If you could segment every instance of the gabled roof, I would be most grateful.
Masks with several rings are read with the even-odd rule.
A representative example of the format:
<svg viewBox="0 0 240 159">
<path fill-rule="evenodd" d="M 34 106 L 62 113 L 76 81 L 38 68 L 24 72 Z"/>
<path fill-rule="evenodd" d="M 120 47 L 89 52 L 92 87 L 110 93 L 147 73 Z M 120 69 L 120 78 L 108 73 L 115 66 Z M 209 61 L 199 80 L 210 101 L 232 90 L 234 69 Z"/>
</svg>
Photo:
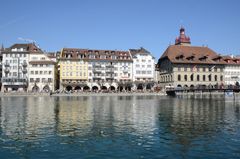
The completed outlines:
<svg viewBox="0 0 240 159">
<path fill-rule="evenodd" d="M 64 59 L 66 55 L 71 55 L 71 58 L 69 59 L 79 59 L 79 55 L 83 57 L 82 59 L 87 60 L 126 60 L 130 61 L 132 60 L 129 52 L 128 51 L 110 50 L 103 50 L 87 49 L 69 48 L 63 48 L 60 57 L 62 59 Z M 104 55 L 105 57 L 106 58 L 101 58 L 101 55 Z M 93 57 L 89 55 L 94 55 L 95 57 L 96 58 L 91 58 Z M 115 56 L 116 58 L 114 59 L 111 57 Z"/>
<path fill-rule="evenodd" d="M 137 54 L 144 54 L 151 55 L 151 53 L 149 51 L 142 47 L 139 48 L 141 49 L 129 49 L 129 50 L 132 55 L 133 56 Z"/>
<path fill-rule="evenodd" d="M 11 52 L 12 49 L 21 49 L 21 48 L 25 51 L 23 52 L 35 53 L 39 52 L 43 53 L 43 51 L 34 44 L 36 43 L 23 43 L 19 44 L 15 44 L 10 47 L 4 50 L 7 52 Z"/>
<path fill-rule="evenodd" d="M 189 46 L 177 45 L 172 45 L 168 47 L 159 60 L 160 61 L 165 58 L 167 58 L 173 63 L 187 63 L 206 64 L 224 64 L 224 62 L 222 58 L 216 58 L 220 56 L 219 55 L 208 47 Z M 189 58 L 190 57 L 192 58 Z"/>
</svg>

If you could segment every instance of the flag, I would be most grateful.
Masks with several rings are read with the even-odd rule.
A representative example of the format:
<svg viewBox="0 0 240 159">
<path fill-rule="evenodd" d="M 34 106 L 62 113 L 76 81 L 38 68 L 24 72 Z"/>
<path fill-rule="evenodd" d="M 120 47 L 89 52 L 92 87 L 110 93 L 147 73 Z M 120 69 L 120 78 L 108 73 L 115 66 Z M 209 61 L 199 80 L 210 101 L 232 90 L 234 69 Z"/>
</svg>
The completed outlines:
<svg viewBox="0 0 240 159">
<path fill-rule="evenodd" d="M 192 70 L 194 73 L 197 69 L 196 65 L 193 65 Z"/>
<path fill-rule="evenodd" d="M 211 72 L 215 67 L 215 65 L 213 65 L 210 69 Z"/>
</svg>

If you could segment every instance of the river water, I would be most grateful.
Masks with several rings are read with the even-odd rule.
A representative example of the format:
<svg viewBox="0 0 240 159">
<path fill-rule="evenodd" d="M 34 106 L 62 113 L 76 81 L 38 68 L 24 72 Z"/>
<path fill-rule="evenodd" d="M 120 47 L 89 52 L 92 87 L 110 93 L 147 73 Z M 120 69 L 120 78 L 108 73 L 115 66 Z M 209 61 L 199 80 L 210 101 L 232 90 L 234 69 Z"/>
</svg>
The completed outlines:
<svg viewBox="0 0 240 159">
<path fill-rule="evenodd" d="M 237 99 L 220 97 L 206 98 L 173 98 L 162 96 L 94 96 L 90 97 L 4 97 L 0 98 L 0 159 L 21 158 L 26 159 L 35 158 L 67 158 L 71 159 L 76 158 L 110 158 L 178 158 L 240 158 L 240 101 Z"/>
</svg>

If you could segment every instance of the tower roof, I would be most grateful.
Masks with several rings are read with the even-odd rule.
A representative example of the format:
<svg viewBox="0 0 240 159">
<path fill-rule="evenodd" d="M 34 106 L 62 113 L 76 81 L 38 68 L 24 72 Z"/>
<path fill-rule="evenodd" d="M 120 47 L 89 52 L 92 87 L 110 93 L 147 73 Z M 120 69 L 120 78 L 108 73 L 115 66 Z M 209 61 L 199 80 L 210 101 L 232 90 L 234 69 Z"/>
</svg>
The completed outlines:
<svg viewBox="0 0 240 159">
<path fill-rule="evenodd" d="M 191 44 L 190 39 L 191 38 L 185 35 L 185 30 L 182 26 L 180 29 L 180 33 L 179 37 L 177 37 L 175 41 L 175 45 L 190 45 Z"/>
</svg>

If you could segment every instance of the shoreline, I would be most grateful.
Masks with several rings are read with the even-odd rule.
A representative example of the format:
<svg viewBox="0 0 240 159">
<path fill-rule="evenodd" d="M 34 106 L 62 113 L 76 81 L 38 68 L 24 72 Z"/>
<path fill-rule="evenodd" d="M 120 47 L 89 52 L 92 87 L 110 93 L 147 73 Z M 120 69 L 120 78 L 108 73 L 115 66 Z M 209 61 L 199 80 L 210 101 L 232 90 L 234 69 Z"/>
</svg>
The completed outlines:
<svg viewBox="0 0 240 159">
<path fill-rule="evenodd" d="M 166 96 L 166 94 L 161 92 L 162 93 L 158 93 L 152 92 L 154 93 L 148 92 L 138 92 L 120 93 L 121 92 L 117 93 L 72 93 L 68 94 L 64 93 L 54 94 L 50 95 L 49 93 L 24 93 L 20 92 L 22 93 L 0 93 L 0 97 L 26 97 L 30 96 L 37 97 L 47 96 L 52 97 L 63 97 L 68 96 L 66 97 L 75 96 L 88 96 L 86 97 L 95 96 Z"/>
</svg>

